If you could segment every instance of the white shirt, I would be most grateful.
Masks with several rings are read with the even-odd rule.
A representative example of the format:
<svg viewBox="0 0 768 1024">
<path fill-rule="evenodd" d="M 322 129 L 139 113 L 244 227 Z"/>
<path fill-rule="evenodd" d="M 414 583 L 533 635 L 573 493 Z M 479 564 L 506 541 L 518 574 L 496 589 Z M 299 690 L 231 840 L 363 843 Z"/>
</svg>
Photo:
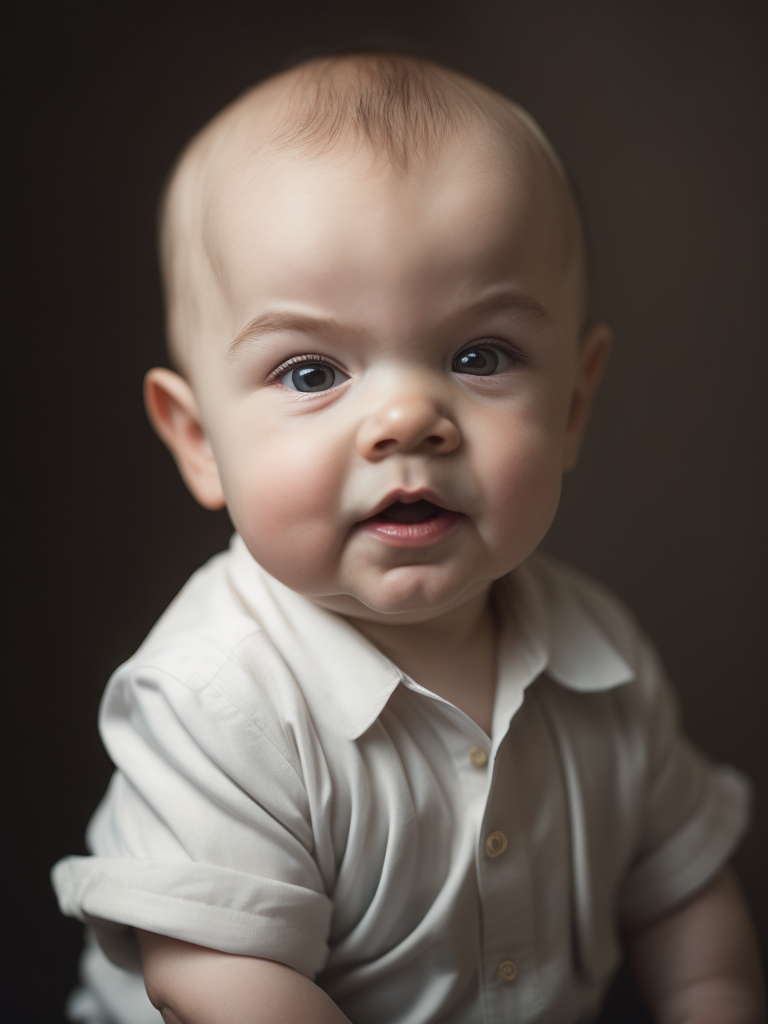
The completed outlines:
<svg viewBox="0 0 768 1024">
<path fill-rule="evenodd" d="M 84 968 L 90 986 L 118 1024 L 160 1019 L 144 997 L 132 925 L 221 950 L 276 959 L 316 980 L 355 1024 L 479 1024 L 582 1021 L 593 1017 L 619 957 L 618 926 L 651 919 L 696 891 L 720 869 L 744 831 L 748 786 L 732 768 L 713 768 L 677 732 L 673 701 L 654 652 L 617 601 L 582 576 L 539 554 L 494 586 L 494 596 L 503 624 L 491 738 L 463 712 L 406 676 L 342 617 L 316 606 L 264 572 L 237 539 L 191 578 L 137 652 L 110 680 L 100 712 L 101 735 L 117 770 L 87 832 L 92 857 L 68 857 L 55 866 L 52 876 L 62 910 L 90 924 L 117 970 L 93 945 Z"/>
</svg>

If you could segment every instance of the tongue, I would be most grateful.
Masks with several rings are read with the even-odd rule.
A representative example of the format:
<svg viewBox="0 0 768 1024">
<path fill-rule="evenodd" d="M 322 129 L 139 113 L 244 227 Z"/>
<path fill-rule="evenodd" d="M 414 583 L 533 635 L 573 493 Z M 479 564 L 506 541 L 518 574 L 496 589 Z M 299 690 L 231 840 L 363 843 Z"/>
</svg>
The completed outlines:
<svg viewBox="0 0 768 1024">
<path fill-rule="evenodd" d="M 444 511 L 441 507 L 427 500 L 421 500 L 411 503 L 404 503 L 397 500 L 380 514 L 382 518 L 398 523 L 407 524 L 421 522 L 437 515 Z"/>
</svg>

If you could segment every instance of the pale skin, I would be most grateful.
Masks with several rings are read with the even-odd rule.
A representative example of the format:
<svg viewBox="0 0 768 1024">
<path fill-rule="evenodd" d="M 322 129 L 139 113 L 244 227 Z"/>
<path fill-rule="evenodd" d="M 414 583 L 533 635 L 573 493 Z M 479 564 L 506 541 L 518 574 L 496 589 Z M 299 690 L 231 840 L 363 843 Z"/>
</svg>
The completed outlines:
<svg viewBox="0 0 768 1024">
<path fill-rule="evenodd" d="M 515 156 L 495 139 L 468 133 L 403 173 L 358 148 L 311 158 L 275 154 L 267 188 L 260 172 L 231 157 L 239 171 L 212 191 L 197 302 L 207 312 L 204 327 L 192 333 L 183 354 L 184 376 L 159 367 L 146 376 L 146 408 L 195 497 L 207 508 L 226 507 L 255 559 L 286 585 L 347 618 L 417 682 L 461 708 L 490 735 L 495 686 L 496 630 L 490 595 L 491 583 L 523 562 L 544 537 L 557 508 L 562 472 L 574 466 L 591 402 L 609 350 L 610 333 L 603 323 L 582 330 L 578 259 L 559 226 L 564 200 L 552 163 L 521 125 L 510 125 L 519 135 Z M 641 987 L 659 1024 L 759 1024 L 763 1017 L 757 952 L 744 904 L 726 872 L 690 902 L 626 937 Z M 147 991 L 168 1024 L 333 1024 L 347 1019 L 320 988 L 285 964 L 208 949 L 158 935 L 139 933 Z M 404 543 L 405 528 L 375 526 L 376 512 L 393 501 L 405 505 L 428 500 L 442 509 L 444 531 L 425 542 Z M 301 367 L 329 385 L 312 392 L 297 392 L 295 371 Z"/>
</svg>

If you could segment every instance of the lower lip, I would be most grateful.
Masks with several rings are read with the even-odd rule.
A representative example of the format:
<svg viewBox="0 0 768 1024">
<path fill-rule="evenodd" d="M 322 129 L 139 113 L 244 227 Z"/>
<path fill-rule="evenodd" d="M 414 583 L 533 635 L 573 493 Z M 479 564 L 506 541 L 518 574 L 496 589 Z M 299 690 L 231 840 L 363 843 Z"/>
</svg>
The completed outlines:
<svg viewBox="0 0 768 1024">
<path fill-rule="evenodd" d="M 445 511 L 427 520 L 411 524 L 398 523 L 378 517 L 366 520 L 361 524 L 362 528 L 383 543 L 395 547 L 424 547 L 437 543 L 446 537 L 456 526 L 460 518 L 460 513 L 452 511 Z"/>
</svg>

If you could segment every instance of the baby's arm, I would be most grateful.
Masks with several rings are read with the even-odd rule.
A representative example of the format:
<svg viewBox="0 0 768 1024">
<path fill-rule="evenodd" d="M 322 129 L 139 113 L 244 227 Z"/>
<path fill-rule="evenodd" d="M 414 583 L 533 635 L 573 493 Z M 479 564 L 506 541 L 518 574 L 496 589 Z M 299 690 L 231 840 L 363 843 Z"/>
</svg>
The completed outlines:
<svg viewBox="0 0 768 1024">
<path fill-rule="evenodd" d="M 321 989 L 299 972 L 283 964 L 271 960 L 225 953 L 147 932 L 138 931 L 145 983 L 150 1000 L 161 1013 L 166 1024 L 307 1024 L 349 1024 L 348 1019 Z"/>
<path fill-rule="evenodd" d="M 658 1024 L 762 1024 L 765 1020 L 765 1007 L 757 944 L 744 902 L 730 872 L 724 870 L 706 889 L 678 909 L 632 932 L 627 936 L 629 959 L 640 990 L 647 1001 Z"/>
</svg>

